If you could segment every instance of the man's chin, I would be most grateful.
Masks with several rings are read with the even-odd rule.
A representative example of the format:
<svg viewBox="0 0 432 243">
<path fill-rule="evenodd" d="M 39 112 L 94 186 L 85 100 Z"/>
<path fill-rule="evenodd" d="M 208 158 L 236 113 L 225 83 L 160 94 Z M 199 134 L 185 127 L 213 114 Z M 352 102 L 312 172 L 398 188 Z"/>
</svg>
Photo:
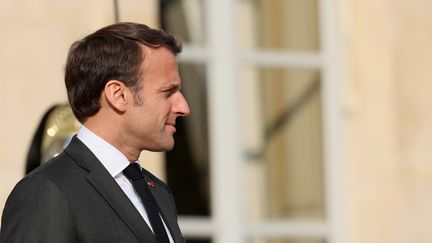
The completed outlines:
<svg viewBox="0 0 432 243">
<path fill-rule="evenodd" d="M 174 142 L 172 145 L 167 147 L 163 150 L 164 152 L 171 151 L 174 147 Z"/>
<path fill-rule="evenodd" d="M 154 152 L 164 152 L 171 151 L 174 147 L 174 140 L 172 143 L 162 144 L 158 146 L 147 148 L 142 149 L 145 150 L 146 150 Z"/>
</svg>

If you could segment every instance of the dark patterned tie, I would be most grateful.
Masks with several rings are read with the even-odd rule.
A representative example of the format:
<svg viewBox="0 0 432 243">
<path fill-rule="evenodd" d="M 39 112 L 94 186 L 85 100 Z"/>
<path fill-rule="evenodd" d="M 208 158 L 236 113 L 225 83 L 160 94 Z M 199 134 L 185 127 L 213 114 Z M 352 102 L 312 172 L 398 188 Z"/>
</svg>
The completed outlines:
<svg viewBox="0 0 432 243">
<path fill-rule="evenodd" d="M 151 192 L 146 182 L 142 172 L 139 164 L 135 163 L 131 163 L 127 168 L 123 170 L 124 175 L 131 180 L 134 187 L 137 192 L 142 200 L 150 221 L 154 233 L 159 243 L 169 243 L 169 240 L 160 216 L 159 213 L 159 208 L 156 201 Z"/>
</svg>

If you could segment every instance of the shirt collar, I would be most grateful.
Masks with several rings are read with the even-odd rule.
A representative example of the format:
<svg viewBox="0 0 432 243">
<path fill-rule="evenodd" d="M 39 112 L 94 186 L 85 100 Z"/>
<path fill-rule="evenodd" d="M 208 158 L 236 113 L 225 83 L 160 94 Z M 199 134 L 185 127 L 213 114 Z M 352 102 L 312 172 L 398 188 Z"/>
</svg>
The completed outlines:
<svg viewBox="0 0 432 243">
<path fill-rule="evenodd" d="M 130 164 L 127 158 L 117 149 L 109 143 L 94 133 L 83 125 L 82 125 L 76 137 L 81 140 L 93 153 L 108 171 L 112 177 L 114 177 L 121 173 L 126 167 Z M 140 163 L 137 160 L 136 163 Z"/>
</svg>

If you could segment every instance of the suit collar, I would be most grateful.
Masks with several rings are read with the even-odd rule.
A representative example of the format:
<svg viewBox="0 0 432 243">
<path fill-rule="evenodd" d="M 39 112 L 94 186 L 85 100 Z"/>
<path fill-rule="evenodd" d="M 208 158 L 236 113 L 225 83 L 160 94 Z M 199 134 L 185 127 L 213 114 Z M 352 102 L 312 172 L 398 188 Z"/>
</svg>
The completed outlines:
<svg viewBox="0 0 432 243">
<path fill-rule="evenodd" d="M 76 163 L 88 171 L 91 171 L 94 165 L 98 163 L 100 164 L 99 160 L 96 157 L 86 146 L 83 142 L 78 139 L 76 135 L 74 136 L 73 136 L 70 143 L 69 144 L 64 150 L 65 153 L 72 157 L 75 162 Z"/>
<path fill-rule="evenodd" d="M 76 137 L 88 148 L 92 151 L 92 152 L 108 171 L 112 177 L 116 176 L 120 173 L 130 164 L 126 156 L 115 147 L 102 138 L 97 135 L 83 125 L 82 125 Z"/>
</svg>

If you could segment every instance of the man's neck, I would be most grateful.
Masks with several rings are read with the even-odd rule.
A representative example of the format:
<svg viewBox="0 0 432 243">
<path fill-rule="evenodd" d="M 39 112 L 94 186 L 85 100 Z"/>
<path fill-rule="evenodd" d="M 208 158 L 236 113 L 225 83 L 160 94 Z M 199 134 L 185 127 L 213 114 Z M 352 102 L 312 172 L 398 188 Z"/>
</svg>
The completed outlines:
<svg viewBox="0 0 432 243">
<path fill-rule="evenodd" d="M 88 119 L 88 120 L 82 124 L 89 130 L 110 144 L 122 153 L 130 162 L 134 162 L 138 160 L 141 151 L 137 149 L 130 147 L 123 137 L 121 131 L 118 130 L 118 126 L 111 126 L 110 122 L 103 122 L 105 123 L 96 122 L 92 119 Z"/>
</svg>

